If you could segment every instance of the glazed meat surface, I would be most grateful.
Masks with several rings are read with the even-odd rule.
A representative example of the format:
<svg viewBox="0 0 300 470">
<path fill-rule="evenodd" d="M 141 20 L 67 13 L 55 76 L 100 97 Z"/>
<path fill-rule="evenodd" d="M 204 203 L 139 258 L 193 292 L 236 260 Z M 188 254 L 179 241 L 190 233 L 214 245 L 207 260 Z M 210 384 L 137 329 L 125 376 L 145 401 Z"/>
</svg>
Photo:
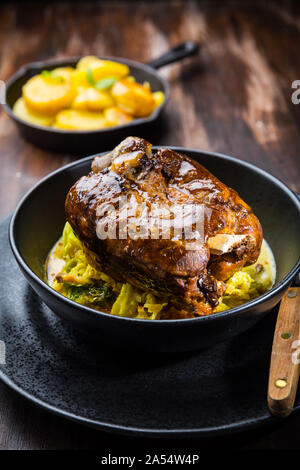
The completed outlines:
<svg viewBox="0 0 300 470">
<path fill-rule="evenodd" d="M 262 239 L 262 230 L 259 222 L 249 206 L 240 198 L 236 192 L 221 182 L 202 166 L 187 156 L 165 148 L 152 152 L 150 143 L 140 138 L 128 137 L 109 154 L 95 158 L 92 164 L 92 171 L 75 183 L 68 193 L 65 206 L 67 219 L 86 248 L 92 263 L 117 280 L 130 282 L 136 287 L 148 290 L 170 301 L 177 309 L 186 311 L 188 316 L 209 315 L 217 305 L 225 289 L 224 281 L 245 265 L 254 263 L 259 255 Z M 176 230 L 176 211 L 182 207 L 188 214 L 191 207 L 201 208 L 201 233 L 195 229 L 194 219 L 189 219 L 191 232 L 188 239 L 177 235 L 183 232 Z M 129 208 L 135 207 L 139 216 L 132 233 L 136 236 L 128 236 L 128 226 L 124 229 L 121 209 L 119 203 L 121 197 L 127 201 L 123 207 Z M 173 208 L 170 216 L 158 215 L 159 225 L 154 224 L 146 237 L 144 230 L 147 219 L 143 210 L 154 207 Z M 107 226 L 113 212 L 116 222 L 116 231 L 103 237 L 103 227 Z M 170 230 L 164 231 L 164 220 L 174 220 Z"/>
</svg>

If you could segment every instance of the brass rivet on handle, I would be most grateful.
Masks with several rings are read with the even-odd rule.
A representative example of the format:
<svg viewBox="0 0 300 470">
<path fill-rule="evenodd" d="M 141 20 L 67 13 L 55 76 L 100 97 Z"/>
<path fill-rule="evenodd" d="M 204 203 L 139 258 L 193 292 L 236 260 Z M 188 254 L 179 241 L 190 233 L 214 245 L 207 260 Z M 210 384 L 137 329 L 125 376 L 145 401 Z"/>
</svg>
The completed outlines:
<svg viewBox="0 0 300 470">
<path fill-rule="evenodd" d="M 289 339 L 292 335 L 292 333 L 288 332 L 284 332 L 281 334 L 281 338 L 284 339 Z"/>
<path fill-rule="evenodd" d="M 289 298 L 295 298 L 297 296 L 297 292 L 294 290 L 290 291 L 289 291 L 287 295 Z"/>
<path fill-rule="evenodd" d="M 275 386 L 278 388 L 285 388 L 287 384 L 287 381 L 284 379 L 277 379 L 275 382 Z"/>
</svg>

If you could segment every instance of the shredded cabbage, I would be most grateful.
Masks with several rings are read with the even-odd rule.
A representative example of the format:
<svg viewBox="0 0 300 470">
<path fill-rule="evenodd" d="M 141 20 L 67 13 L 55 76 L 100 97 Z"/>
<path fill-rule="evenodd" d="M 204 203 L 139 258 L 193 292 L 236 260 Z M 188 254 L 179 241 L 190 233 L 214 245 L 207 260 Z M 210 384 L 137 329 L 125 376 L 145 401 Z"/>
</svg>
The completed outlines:
<svg viewBox="0 0 300 470">
<path fill-rule="evenodd" d="M 91 265 L 84 246 L 74 233 L 68 221 L 64 228 L 62 238 L 49 256 L 63 260 L 64 264 L 60 272 L 56 274 L 54 280 L 48 281 L 53 288 L 67 297 L 81 304 L 100 309 L 106 309 L 115 315 L 146 319 L 158 319 L 165 315 L 165 308 L 168 304 L 151 293 L 137 289 L 128 282 L 124 283 L 118 282 L 100 270 Z M 244 268 L 234 274 L 226 283 L 226 290 L 214 312 L 218 312 L 239 306 L 259 296 L 272 287 L 273 278 L 266 246 L 264 244 L 260 256 L 256 264 Z"/>
<path fill-rule="evenodd" d="M 84 246 L 74 233 L 68 221 L 65 225 L 61 241 L 56 246 L 53 253 L 54 257 L 61 259 L 65 262 L 61 271 L 56 275 L 54 280 L 50 284 L 54 289 L 72 300 L 84 305 L 99 309 L 103 308 L 108 309 L 115 315 L 147 319 L 159 319 L 161 311 L 168 303 L 161 303 L 154 295 L 140 290 L 127 283 L 118 282 L 106 274 L 92 266 L 89 262 Z"/>
<path fill-rule="evenodd" d="M 263 242 L 261 253 L 256 263 L 252 265 L 243 268 L 232 276 L 226 283 L 226 290 L 223 296 L 214 312 L 218 312 L 239 306 L 256 298 L 268 291 L 271 288 L 274 281 L 274 274 L 270 262 L 268 249 L 265 243 Z"/>
</svg>

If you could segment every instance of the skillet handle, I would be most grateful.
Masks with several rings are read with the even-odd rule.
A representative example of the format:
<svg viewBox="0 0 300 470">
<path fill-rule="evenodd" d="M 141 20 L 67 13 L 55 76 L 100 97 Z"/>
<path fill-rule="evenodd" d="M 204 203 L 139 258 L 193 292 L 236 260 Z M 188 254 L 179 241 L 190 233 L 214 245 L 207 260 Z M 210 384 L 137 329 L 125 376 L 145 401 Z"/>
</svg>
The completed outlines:
<svg viewBox="0 0 300 470">
<path fill-rule="evenodd" d="M 300 287 L 291 287 L 285 294 L 282 299 L 277 319 L 273 342 L 270 368 L 268 390 L 268 405 L 272 414 L 281 417 L 286 417 L 292 412 L 298 383 L 300 367 L 298 353 L 300 346 L 300 338 L 299 334 L 300 322 Z"/>
<path fill-rule="evenodd" d="M 177 45 L 171 49 L 161 56 L 147 63 L 147 65 L 151 66 L 152 68 L 157 69 L 164 66 L 181 60 L 187 57 L 198 54 L 200 45 L 198 42 L 192 41 L 187 41 Z"/>
</svg>

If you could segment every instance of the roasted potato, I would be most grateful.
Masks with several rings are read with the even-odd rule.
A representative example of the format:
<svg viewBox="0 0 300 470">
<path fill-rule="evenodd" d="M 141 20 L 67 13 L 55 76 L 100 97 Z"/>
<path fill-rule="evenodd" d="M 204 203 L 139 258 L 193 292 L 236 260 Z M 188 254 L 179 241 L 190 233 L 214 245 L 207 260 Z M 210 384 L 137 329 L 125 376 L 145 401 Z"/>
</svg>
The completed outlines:
<svg viewBox="0 0 300 470">
<path fill-rule="evenodd" d="M 111 92 L 114 99 L 120 108 L 126 112 L 136 117 L 143 117 L 147 116 L 151 114 L 155 107 L 155 101 L 153 97 L 151 92 L 148 88 L 138 83 L 129 81 L 127 79 L 123 79 L 116 82 L 113 86 Z"/>
<path fill-rule="evenodd" d="M 17 116 L 25 121 L 38 125 L 43 126 L 51 126 L 54 120 L 54 117 L 32 111 L 26 104 L 23 98 L 19 98 L 15 103 L 13 107 L 13 111 Z"/>
<path fill-rule="evenodd" d="M 77 130 L 88 130 L 99 129 L 103 128 L 107 126 L 106 122 L 102 113 L 97 112 L 93 112 L 78 110 L 68 109 L 59 112 L 56 117 L 54 127 L 62 129 Z"/>
<path fill-rule="evenodd" d="M 155 107 L 161 106 L 160 105 L 164 100 L 165 96 L 163 92 L 161 91 L 156 91 L 158 92 L 153 92 L 152 95 L 154 99 L 155 103 Z"/>
<path fill-rule="evenodd" d="M 124 77 L 128 75 L 130 71 L 128 66 L 124 64 L 108 60 L 98 60 L 90 63 L 90 68 L 92 72 L 93 78 L 96 81 L 108 77 L 113 77 L 120 78 Z"/>
<path fill-rule="evenodd" d="M 115 126 L 124 124 L 133 120 L 133 117 L 119 108 L 115 106 L 111 107 L 104 110 L 104 116 L 108 126 Z"/>
<path fill-rule="evenodd" d="M 56 68 L 51 71 L 52 75 L 53 76 L 62 77 L 69 81 L 71 80 L 71 77 L 74 71 L 75 70 L 71 67 L 60 67 Z"/>
<path fill-rule="evenodd" d="M 64 108 L 68 108 L 71 104 L 75 95 L 75 91 L 68 80 L 63 77 L 52 75 L 50 71 L 48 75 L 37 75 L 28 80 L 28 81 L 23 87 L 23 97 L 28 107 L 34 111 L 37 112 L 49 114 L 54 114 Z"/>
<path fill-rule="evenodd" d="M 78 87 L 78 93 L 72 104 L 72 108 L 80 110 L 84 110 L 99 111 L 103 110 L 104 108 L 108 108 L 114 105 L 114 101 L 108 91 L 100 90 L 94 89 L 96 88 L 89 86 L 91 87 Z"/>
<path fill-rule="evenodd" d="M 164 93 L 160 91 L 153 93 L 149 82 L 137 83 L 135 77 L 129 74 L 130 70 L 127 65 L 117 62 L 98 58 L 91 55 L 80 59 L 75 67 L 58 67 L 50 71 L 44 70 L 39 74 L 29 79 L 22 89 L 22 97 L 15 104 L 13 108 L 15 114 L 26 121 L 43 126 L 51 126 L 62 129 L 79 130 L 97 129 L 125 124 L 136 118 L 149 116 L 164 100 Z"/>
<path fill-rule="evenodd" d="M 78 62 L 76 66 L 77 69 L 80 69 L 87 70 L 87 69 L 92 62 L 98 61 L 100 60 L 98 57 L 90 55 L 91 56 L 86 56 L 81 58 Z"/>
<path fill-rule="evenodd" d="M 117 78 L 121 78 L 127 76 L 129 73 L 129 68 L 127 65 L 112 61 L 108 60 L 92 59 L 92 56 L 85 58 L 81 59 L 78 64 L 81 62 L 81 64 L 74 72 L 72 78 L 72 82 L 74 86 L 87 85 L 91 85 L 91 82 L 96 82 L 104 78 L 112 77 Z"/>
</svg>

